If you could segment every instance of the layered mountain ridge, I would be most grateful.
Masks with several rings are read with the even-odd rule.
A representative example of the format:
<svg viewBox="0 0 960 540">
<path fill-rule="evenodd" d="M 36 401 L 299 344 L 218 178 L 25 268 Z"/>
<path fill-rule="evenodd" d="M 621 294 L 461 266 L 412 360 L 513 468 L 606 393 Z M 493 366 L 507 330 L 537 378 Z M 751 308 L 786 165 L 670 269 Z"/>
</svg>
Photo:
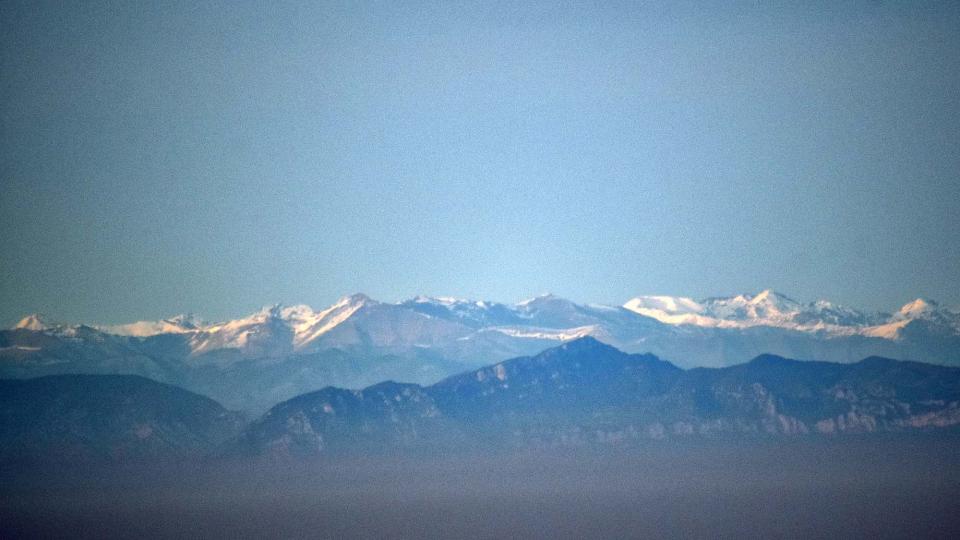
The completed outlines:
<svg viewBox="0 0 960 540">
<path fill-rule="evenodd" d="M 268 306 L 246 317 L 223 322 L 207 323 L 193 314 L 180 315 L 167 319 L 115 325 L 88 325 L 93 328 L 112 335 L 146 338 L 162 334 L 191 334 L 191 353 L 198 354 L 226 348 L 244 349 L 271 325 L 279 324 L 290 337 L 289 347 L 296 352 L 325 348 L 324 338 L 337 344 L 350 344 L 349 328 L 353 318 L 385 312 L 400 318 L 411 313 L 430 318 L 458 323 L 468 328 L 495 331 L 514 336 L 529 334 L 560 341 L 602 332 L 603 325 L 622 309 L 672 326 L 739 329 L 754 327 L 780 328 L 836 336 L 858 335 L 896 339 L 901 336 L 897 331 L 911 321 L 934 321 L 960 334 L 960 311 L 944 308 L 934 301 L 922 298 L 911 301 L 892 313 L 870 313 L 822 300 L 804 303 L 772 290 L 765 290 L 754 295 L 744 294 L 728 297 L 713 297 L 698 301 L 687 297 L 661 296 L 637 296 L 620 306 L 582 305 L 548 294 L 511 305 L 496 302 L 422 296 L 391 304 L 376 301 L 361 293 L 344 297 L 325 309 L 317 311 L 305 304 Z M 41 331 L 59 330 L 67 333 L 74 327 L 52 323 L 43 315 L 33 314 L 22 319 L 14 328 Z M 416 343 L 416 325 L 410 325 L 408 335 L 381 336 L 381 344 L 408 341 L 415 345 L 432 346 L 429 342 Z"/>
<path fill-rule="evenodd" d="M 0 377 L 22 378 L 65 373 L 120 374 L 142 375 L 214 397 L 228 406 L 257 414 L 276 402 L 327 384 L 357 389 L 387 379 L 427 385 L 460 371 L 519 356 L 531 355 L 563 342 L 590 336 L 630 353 L 651 353 L 684 367 L 736 365 L 763 353 L 849 363 L 872 355 L 960 366 L 960 314 L 923 298 L 913 301 L 892 314 L 870 314 L 824 301 L 803 303 L 769 290 L 757 294 L 697 300 L 682 297 L 640 296 L 620 306 L 580 304 L 549 294 L 515 304 L 421 296 L 395 303 L 379 302 L 361 294 L 347 296 L 321 311 L 305 305 L 269 306 L 241 319 L 210 323 L 192 315 L 112 326 L 56 324 L 41 315 L 25 317 L 14 329 L 0 331 Z"/>
<path fill-rule="evenodd" d="M 203 457 L 238 434 L 244 423 L 242 416 L 227 410 L 213 400 L 170 385 L 163 384 L 138 376 L 116 375 L 58 375 L 25 380 L 0 380 L 0 459 L 4 462 L 38 462 L 131 461 Z"/>
<path fill-rule="evenodd" d="M 236 447 L 243 452 L 257 454 L 308 455 L 343 452 L 457 448 L 618 445 L 669 438 L 767 437 L 934 430 L 960 425 L 960 369 L 874 357 L 850 364 L 790 360 L 768 354 L 734 367 L 683 370 L 652 355 L 630 355 L 588 337 L 575 340 L 530 357 L 517 358 L 447 378 L 431 386 L 385 382 L 358 391 L 329 387 L 279 404 L 247 428 Z"/>
<path fill-rule="evenodd" d="M 429 385 L 383 381 L 356 390 L 329 386 L 300 394 L 276 404 L 244 428 L 242 418 L 207 397 L 138 376 L 98 375 L 57 375 L 24 380 L 0 380 L 0 456 L 5 462 L 80 463 L 88 459 L 130 462 L 204 457 L 358 455 L 404 452 L 472 452 L 498 449 L 626 446 L 661 440 L 753 440 L 759 438 L 831 437 L 875 433 L 956 433 L 960 422 L 960 368 L 873 357 L 849 364 L 792 360 L 774 355 L 761 355 L 748 362 L 730 367 L 682 369 L 651 354 L 629 354 L 586 336 L 537 353 L 467 370 Z"/>
<path fill-rule="evenodd" d="M 379 302 L 361 293 L 343 297 L 328 308 L 318 311 L 305 304 L 268 306 L 246 317 L 218 323 L 207 323 L 193 314 L 181 315 L 158 321 L 145 321 L 116 325 L 88 325 L 109 334 L 136 337 L 147 337 L 168 333 L 189 333 L 199 335 L 194 344 L 194 353 L 201 353 L 218 348 L 242 348 L 252 328 L 278 320 L 286 322 L 293 334 L 292 345 L 297 350 L 309 349 L 317 339 L 334 330 L 364 308 L 378 310 L 409 311 L 441 319 L 459 322 L 471 328 L 483 328 L 506 333 L 518 333 L 521 328 L 565 329 L 572 330 L 597 324 L 596 311 L 616 312 L 620 308 L 670 325 L 729 328 L 744 328 L 761 326 L 840 335 L 862 335 L 895 338 L 897 334 L 886 330 L 913 320 L 934 320 L 952 328 L 960 334 L 960 311 L 948 309 L 929 299 L 917 298 L 892 313 L 871 313 L 821 300 L 805 303 L 768 289 L 754 295 L 744 294 L 727 297 L 713 297 L 700 300 L 676 296 L 640 296 L 630 299 L 621 306 L 580 305 L 550 294 L 513 304 L 443 297 L 420 296 L 393 304 Z M 63 330 L 72 327 L 51 322 L 44 315 L 34 314 L 26 317 L 13 327 L 38 331 Z"/>
</svg>

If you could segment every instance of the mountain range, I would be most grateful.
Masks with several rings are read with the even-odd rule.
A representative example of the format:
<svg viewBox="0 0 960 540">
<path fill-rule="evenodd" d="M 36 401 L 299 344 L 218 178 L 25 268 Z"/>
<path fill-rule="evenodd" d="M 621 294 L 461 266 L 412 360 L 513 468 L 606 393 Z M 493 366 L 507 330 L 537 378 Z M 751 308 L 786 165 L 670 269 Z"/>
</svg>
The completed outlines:
<svg viewBox="0 0 960 540">
<path fill-rule="evenodd" d="M 139 376 L 119 375 L 58 375 L 24 380 L 0 380 L 0 462 L 71 462 L 172 459 L 203 456 L 237 435 L 244 423 L 242 415 L 229 411 L 213 400 L 173 386 L 159 383 Z"/>
<path fill-rule="evenodd" d="M 238 446 L 253 454 L 273 453 L 297 455 L 405 448 L 459 448 L 604 445 L 670 438 L 766 437 L 947 429 L 960 424 L 960 369 L 874 357 L 850 364 L 790 360 L 767 354 L 735 367 L 681 369 L 652 355 L 630 355 L 586 336 L 531 357 L 517 358 L 447 378 L 431 386 L 385 382 L 357 391 L 330 387 L 280 403 L 247 428 Z"/>
<path fill-rule="evenodd" d="M 193 315 L 118 325 L 58 324 L 36 314 L 26 317 L 12 329 L 0 331 L 0 377 L 21 378 L 70 373 L 139 375 L 211 396 L 231 408 L 257 415 L 279 401 L 328 385 L 358 389 L 387 379 L 427 385 L 468 369 L 519 356 L 529 355 L 586 335 L 630 353 L 652 353 L 684 368 L 732 366 L 766 353 L 795 358 L 851 363 L 871 355 L 960 366 L 960 313 L 924 299 L 916 299 L 891 314 L 869 313 L 823 301 L 803 303 L 769 290 L 756 294 L 698 300 L 683 297 L 639 296 L 619 306 L 579 304 L 549 294 L 515 304 L 422 296 L 396 303 L 379 302 L 361 294 L 347 296 L 319 312 L 305 305 L 267 307 L 243 318 L 210 324 Z"/>
<path fill-rule="evenodd" d="M 325 387 L 280 402 L 245 426 L 242 417 L 204 396 L 137 376 L 97 375 L 57 375 L 24 380 L 0 380 L 0 462 L 79 462 L 85 459 L 118 460 L 199 457 L 357 455 L 413 451 L 470 452 L 498 449 L 621 447 L 661 440 L 750 440 L 789 437 L 831 437 L 880 432 L 896 433 L 955 432 L 960 422 L 960 368 L 872 357 L 851 364 L 792 360 L 764 354 L 746 363 L 728 367 L 682 369 L 651 354 L 629 354 L 585 336 L 531 356 L 520 357 L 459 373 L 428 386 L 384 381 L 359 390 Z"/>
</svg>

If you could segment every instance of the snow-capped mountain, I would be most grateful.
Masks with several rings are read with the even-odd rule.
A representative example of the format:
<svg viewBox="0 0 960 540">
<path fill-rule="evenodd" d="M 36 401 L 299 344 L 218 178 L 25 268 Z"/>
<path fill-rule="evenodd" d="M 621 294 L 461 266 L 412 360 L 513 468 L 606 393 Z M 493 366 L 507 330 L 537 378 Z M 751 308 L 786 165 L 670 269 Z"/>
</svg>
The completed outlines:
<svg viewBox="0 0 960 540">
<path fill-rule="evenodd" d="M 204 325 L 203 321 L 193 314 L 182 314 L 158 321 L 139 321 L 132 323 L 108 326 L 98 326 L 97 328 L 107 333 L 126 336 L 145 337 L 168 333 L 186 333 L 198 330 Z"/>
<path fill-rule="evenodd" d="M 0 377 L 22 377 L 62 373 L 123 373 L 143 375 L 210 395 L 232 407 L 265 406 L 301 391 L 330 384 L 354 388 L 387 379 L 428 384 L 464 369 L 535 353 L 560 343 L 588 336 L 631 353 L 654 353 L 683 367 L 733 365 L 765 353 L 797 358 L 850 362 L 874 355 L 960 366 L 960 315 L 929 300 L 914 300 L 891 314 L 870 314 L 822 300 L 805 303 L 769 290 L 758 293 L 696 300 L 687 297 L 639 296 L 620 306 L 580 304 L 550 294 L 514 304 L 422 296 L 395 303 L 379 302 L 361 294 L 346 296 L 320 311 L 306 305 L 268 306 L 242 318 L 210 323 L 192 315 L 112 326 L 62 325 L 40 316 L 27 316 L 11 330 L 0 331 Z"/>
<path fill-rule="evenodd" d="M 699 301 L 684 297 L 656 296 L 643 296 L 632 299 L 624 304 L 624 308 L 656 319 L 667 324 L 727 328 L 742 328 L 762 326 L 823 333 L 839 336 L 846 335 L 873 335 L 876 327 L 901 320 L 918 318 L 923 310 L 918 307 L 909 308 L 918 302 L 923 305 L 924 300 L 917 300 L 906 305 L 897 313 L 903 318 L 897 318 L 884 314 L 870 314 L 825 300 L 803 303 L 771 290 L 764 290 L 757 294 L 709 298 Z"/>
<path fill-rule="evenodd" d="M 889 319 L 893 322 L 921 320 L 952 327 L 960 332 L 960 312 L 944 308 L 934 301 L 927 299 L 919 298 L 903 306 Z"/>
<path fill-rule="evenodd" d="M 463 351 L 474 349 L 468 343 L 498 341 L 493 335 L 541 341 L 564 341 L 590 335 L 630 350 L 660 334 L 684 336 L 696 329 L 741 330 L 752 328 L 784 329 L 831 338 L 862 336 L 895 341 L 902 338 L 902 330 L 915 321 L 941 327 L 949 333 L 960 334 L 960 314 L 927 299 L 912 300 L 892 314 L 871 314 L 823 300 L 803 303 L 769 289 L 754 295 L 746 294 L 697 300 L 686 297 L 660 296 L 638 296 L 618 307 L 594 304 L 582 305 L 547 293 L 512 305 L 494 302 L 420 296 L 396 303 L 379 302 L 361 294 L 346 296 L 319 312 L 306 305 L 268 306 L 243 318 L 210 324 L 193 315 L 182 315 L 158 321 L 140 321 L 129 324 L 87 327 L 109 335 L 145 339 L 161 335 L 183 335 L 193 357 L 227 349 L 242 352 L 243 357 L 258 358 L 333 349 L 374 348 L 397 352 L 411 348 Z M 40 315 L 31 315 L 18 322 L 15 329 L 72 336 L 78 327 L 54 323 Z"/>
<path fill-rule="evenodd" d="M 57 325 L 48 322 L 45 316 L 40 314 L 31 314 L 20 320 L 14 327 L 14 329 L 22 329 L 34 331 L 46 331 L 55 327 Z"/>
</svg>

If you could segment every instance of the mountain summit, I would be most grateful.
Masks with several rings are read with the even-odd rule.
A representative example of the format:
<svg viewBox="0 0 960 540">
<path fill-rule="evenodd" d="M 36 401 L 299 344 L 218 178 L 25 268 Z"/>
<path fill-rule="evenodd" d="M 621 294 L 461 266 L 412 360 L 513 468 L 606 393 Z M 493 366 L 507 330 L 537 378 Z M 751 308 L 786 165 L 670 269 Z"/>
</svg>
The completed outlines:
<svg viewBox="0 0 960 540">
<path fill-rule="evenodd" d="M 14 329 L 22 329 L 34 331 L 46 331 L 57 326 L 47 321 L 46 317 L 40 314 L 31 314 L 21 319 L 14 327 Z"/>
<path fill-rule="evenodd" d="M 893 338 L 897 336 L 883 331 L 882 327 L 889 323 L 920 318 L 929 318 L 930 313 L 937 313 L 948 319 L 959 320 L 958 314 L 941 308 L 934 302 L 919 299 L 904 306 L 894 316 L 878 313 L 873 314 L 843 306 L 825 300 L 803 303 L 775 291 L 768 289 L 754 295 L 744 294 L 728 297 L 713 297 L 698 301 L 684 297 L 654 296 L 643 296 L 632 299 L 623 305 L 625 309 L 656 319 L 667 324 L 719 328 L 771 327 L 822 333 L 834 336 L 862 335 Z"/>
</svg>

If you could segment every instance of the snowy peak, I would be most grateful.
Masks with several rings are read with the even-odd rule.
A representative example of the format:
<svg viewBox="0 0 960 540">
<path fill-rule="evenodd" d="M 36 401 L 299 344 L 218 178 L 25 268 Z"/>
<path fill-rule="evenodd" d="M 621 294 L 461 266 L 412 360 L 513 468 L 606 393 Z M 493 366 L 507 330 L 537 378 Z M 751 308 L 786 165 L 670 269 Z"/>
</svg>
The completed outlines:
<svg viewBox="0 0 960 540">
<path fill-rule="evenodd" d="M 932 314 L 939 310 L 939 305 L 934 301 L 922 298 L 917 298 L 901 307 L 896 315 L 904 319 L 928 318 Z"/>
<path fill-rule="evenodd" d="M 14 327 L 14 329 L 24 329 L 34 331 L 42 331 L 56 328 L 58 325 L 51 323 L 42 314 L 31 314 L 20 320 Z"/>
<path fill-rule="evenodd" d="M 295 321 L 311 317 L 314 315 L 314 311 L 310 306 L 303 304 L 297 304 L 299 305 L 287 306 L 280 306 L 273 316 L 282 320 L 289 321 Z"/>
<path fill-rule="evenodd" d="M 794 319 L 804 308 L 799 302 L 767 288 L 756 295 L 741 294 L 736 296 L 708 298 L 699 302 L 687 297 L 659 296 L 642 296 L 634 298 L 623 305 L 624 309 L 674 325 L 689 324 L 706 327 L 726 327 L 730 328 L 765 324 L 779 326 Z"/>
<path fill-rule="evenodd" d="M 824 333 L 829 336 L 862 335 L 887 339 L 899 339 L 902 329 L 911 321 L 922 320 L 943 328 L 948 332 L 960 333 L 960 314 L 942 308 L 934 301 L 920 298 L 908 303 L 893 315 L 877 313 L 870 314 L 824 300 L 802 303 L 768 288 L 754 295 L 744 294 L 727 297 L 713 297 L 697 302 L 687 297 L 653 296 L 642 296 L 632 299 L 623 305 L 624 309 L 655 319 L 666 324 L 735 329 L 759 326 L 775 327 L 806 332 Z"/>
<path fill-rule="evenodd" d="M 552 313 L 572 312 L 576 310 L 577 304 L 571 301 L 550 293 L 548 293 L 521 302 L 515 305 L 515 309 L 520 312 L 527 313 L 547 312 Z"/>
<path fill-rule="evenodd" d="M 801 308 L 801 304 L 795 300 L 782 294 L 769 289 L 765 289 L 753 297 L 749 302 L 751 305 L 761 307 L 768 310 L 775 310 L 779 312 L 791 312 Z"/>
<path fill-rule="evenodd" d="M 693 299 L 686 297 L 664 296 L 640 296 L 632 299 L 625 303 L 623 307 L 628 310 L 640 313 L 640 310 L 653 310 L 673 315 L 682 314 L 693 314 L 702 313 L 705 308 Z"/>
<path fill-rule="evenodd" d="M 448 351 L 502 351 L 525 352 L 537 341 L 564 341 L 589 335 L 641 351 L 689 333 L 689 328 L 677 329 L 668 327 L 687 326 L 712 329 L 696 335 L 723 335 L 755 327 L 771 327 L 829 338 L 859 335 L 898 341 L 911 332 L 931 331 L 939 335 L 960 336 L 960 315 L 924 298 L 909 302 L 892 315 L 865 313 L 824 300 L 803 303 L 769 289 L 757 293 L 697 300 L 682 296 L 652 295 L 634 297 L 619 307 L 576 303 L 549 293 L 513 305 L 440 296 L 420 296 L 396 303 L 380 303 L 361 293 L 345 296 L 321 311 L 304 304 L 267 306 L 243 318 L 208 324 L 193 315 L 180 315 L 156 321 L 140 321 L 123 325 L 94 327 L 102 333 L 140 338 L 162 335 L 181 335 L 194 357 L 225 349 L 235 349 L 248 358 L 321 351 L 334 348 L 379 347 L 390 352 L 432 348 Z M 38 314 L 22 319 L 15 328 L 68 336 L 77 334 L 77 328 L 53 324 Z"/>
<path fill-rule="evenodd" d="M 194 356 L 220 349 L 239 349 L 252 354 L 261 354 L 265 351 L 275 354 L 291 351 L 298 351 L 308 348 L 312 342 L 344 322 L 363 308 L 380 304 L 361 293 L 343 297 L 326 309 L 318 312 L 304 304 L 285 306 L 281 304 L 266 307 L 245 318 L 202 327 L 190 341 Z"/>
<path fill-rule="evenodd" d="M 139 321 L 132 323 L 118 325 L 96 326 L 98 330 L 115 335 L 138 337 L 148 337 L 161 334 L 181 334 L 196 331 L 203 325 L 202 321 L 194 315 L 180 315 L 158 321 Z"/>
<path fill-rule="evenodd" d="M 183 334 L 201 330 L 206 324 L 198 315 L 189 313 L 178 315 L 157 321 L 139 321 L 131 323 L 115 325 L 95 325 L 96 329 L 109 334 L 143 338 L 163 334 Z"/>
<path fill-rule="evenodd" d="M 817 300 L 803 308 L 798 314 L 794 316 L 793 321 L 799 324 L 817 324 L 843 326 L 866 326 L 881 323 L 883 318 L 878 314 L 872 315 L 824 300 Z"/>
<path fill-rule="evenodd" d="M 515 308 L 520 317 L 540 320 L 548 326 L 556 326 L 559 321 L 570 321 L 579 318 L 579 306 L 568 300 L 552 294 L 546 294 L 518 303 Z M 581 319 L 578 323 L 583 323 Z"/>
<path fill-rule="evenodd" d="M 688 324 L 711 327 L 719 326 L 721 321 L 711 317 L 702 315 L 706 312 L 705 306 L 689 297 L 659 296 L 638 296 L 623 304 L 623 308 L 634 313 L 655 319 L 663 323 L 674 325 Z"/>
<path fill-rule="evenodd" d="M 346 321 L 363 309 L 369 306 L 379 305 L 378 303 L 362 293 L 343 297 L 334 304 L 326 309 L 316 313 L 303 311 L 301 316 L 292 322 L 292 326 L 294 334 L 293 343 L 295 350 L 301 350 L 306 348 L 314 341 Z"/>
<path fill-rule="evenodd" d="M 885 327 L 895 330 L 898 336 L 901 329 L 916 321 L 953 333 L 960 334 L 960 312 L 946 308 L 932 300 L 919 298 L 904 305 L 890 319 L 890 323 Z"/>
<path fill-rule="evenodd" d="M 379 303 L 363 293 L 356 293 L 340 298 L 334 305 L 334 307 L 339 306 L 354 306 L 359 307 L 365 305 L 371 305 Z"/>
<path fill-rule="evenodd" d="M 755 295 L 742 295 L 726 298 L 714 298 L 708 299 L 703 302 L 708 314 L 716 318 L 728 320 L 788 319 L 801 309 L 801 304 L 786 296 L 767 289 Z"/>
<path fill-rule="evenodd" d="M 432 297 L 433 296 L 418 295 L 412 299 L 404 302 L 399 302 L 400 306 L 406 303 L 425 304 L 429 304 L 445 306 L 453 306 L 469 304 L 483 304 L 483 302 L 476 302 L 469 300 L 446 296 Z"/>
<path fill-rule="evenodd" d="M 170 324 L 186 330 L 194 330 L 203 326 L 204 322 L 202 318 L 192 313 L 182 314 L 163 320 Z"/>
<path fill-rule="evenodd" d="M 516 306 L 522 308 L 543 306 L 553 304 L 560 302 L 570 302 L 559 297 L 552 293 L 545 293 L 522 301 L 517 303 Z"/>
<path fill-rule="evenodd" d="M 465 314 L 486 312 L 492 309 L 503 307 L 503 305 L 493 302 L 467 299 L 445 296 L 429 296 L 419 295 L 411 299 L 399 302 L 395 305 L 403 307 L 410 307 L 421 311 L 438 310 L 444 310 L 456 313 Z"/>
<path fill-rule="evenodd" d="M 872 319 L 862 312 L 837 305 L 825 300 L 819 300 L 805 304 L 780 293 L 767 289 L 755 295 L 742 295 L 726 298 L 713 298 L 702 301 L 709 316 L 726 321 L 739 321 L 749 325 L 761 325 L 785 327 L 797 329 L 808 329 L 825 330 L 832 326 L 856 326 L 866 324 Z"/>
</svg>

